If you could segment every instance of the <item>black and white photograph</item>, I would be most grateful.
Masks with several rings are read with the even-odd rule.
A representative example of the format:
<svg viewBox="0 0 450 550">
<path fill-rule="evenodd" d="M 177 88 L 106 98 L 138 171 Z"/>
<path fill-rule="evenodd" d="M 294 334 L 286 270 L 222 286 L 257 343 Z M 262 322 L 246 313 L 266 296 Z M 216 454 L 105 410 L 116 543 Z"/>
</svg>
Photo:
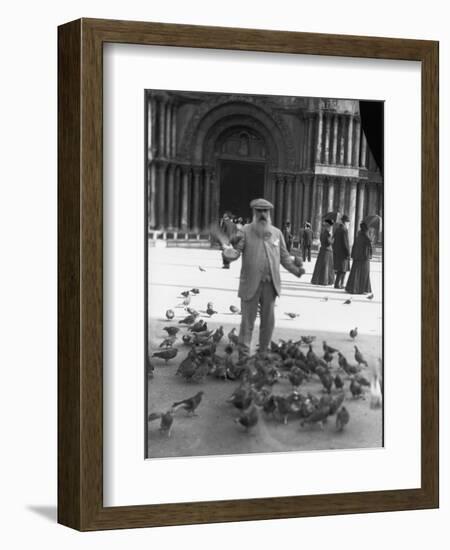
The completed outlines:
<svg viewBox="0 0 450 550">
<path fill-rule="evenodd" d="M 383 101 L 320 97 L 303 97 L 167 90 L 145 90 L 145 183 L 142 188 L 146 211 L 146 351 L 146 458 L 379 448 L 384 445 L 383 373 L 384 105 Z"/>
</svg>

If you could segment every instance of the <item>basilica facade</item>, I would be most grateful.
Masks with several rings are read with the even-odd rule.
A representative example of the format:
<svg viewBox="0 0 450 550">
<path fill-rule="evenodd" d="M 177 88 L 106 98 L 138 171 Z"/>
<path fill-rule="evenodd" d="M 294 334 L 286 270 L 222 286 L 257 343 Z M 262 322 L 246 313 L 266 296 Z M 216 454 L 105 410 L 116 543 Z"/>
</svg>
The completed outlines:
<svg viewBox="0 0 450 550">
<path fill-rule="evenodd" d="M 146 91 L 147 123 L 147 169 L 148 224 L 150 233 L 169 239 L 190 239 L 207 238 L 211 224 L 217 223 L 226 210 L 246 220 L 251 216 L 249 204 L 253 198 L 263 197 L 274 203 L 273 222 L 279 228 L 288 219 L 295 235 L 306 221 L 312 224 L 315 238 L 319 236 L 322 219 L 328 212 L 337 211 L 348 214 L 351 221 L 350 237 L 352 242 L 360 221 L 372 214 L 383 216 L 383 186 L 382 173 L 370 149 L 361 122 L 359 101 L 332 99 L 168 91 Z"/>
</svg>

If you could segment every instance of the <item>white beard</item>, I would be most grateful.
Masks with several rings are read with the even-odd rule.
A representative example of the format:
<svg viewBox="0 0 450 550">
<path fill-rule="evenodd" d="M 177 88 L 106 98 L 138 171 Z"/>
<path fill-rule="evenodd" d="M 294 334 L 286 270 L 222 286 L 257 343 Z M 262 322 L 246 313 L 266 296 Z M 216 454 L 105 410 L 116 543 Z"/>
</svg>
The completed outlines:
<svg viewBox="0 0 450 550">
<path fill-rule="evenodd" d="M 251 224 L 252 228 L 252 230 L 261 238 L 263 238 L 265 233 L 271 230 L 271 221 L 269 216 L 266 221 L 258 221 L 255 215 Z"/>
</svg>

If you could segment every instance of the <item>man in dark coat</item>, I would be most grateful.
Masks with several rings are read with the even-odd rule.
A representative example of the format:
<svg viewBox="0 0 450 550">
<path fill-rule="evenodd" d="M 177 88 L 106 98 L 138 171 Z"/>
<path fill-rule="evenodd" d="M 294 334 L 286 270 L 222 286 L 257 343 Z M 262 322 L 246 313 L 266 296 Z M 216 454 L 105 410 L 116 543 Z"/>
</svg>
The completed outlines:
<svg viewBox="0 0 450 550">
<path fill-rule="evenodd" d="M 237 230 L 236 226 L 233 221 L 231 216 L 232 216 L 230 212 L 225 212 L 220 222 L 220 226 L 221 231 L 225 234 L 229 241 L 230 241 L 235 237 Z M 229 269 L 230 265 L 230 262 L 222 253 L 223 269 Z"/>
<path fill-rule="evenodd" d="M 284 225 L 283 230 L 283 236 L 285 240 L 286 247 L 289 253 L 291 249 L 293 241 L 293 236 L 291 230 L 291 224 L 289 220 L 287 220 Z"/>
<path fill-rule="evenodd" d="M 312 261 L 311 260 L 311 248 L 313 240 L 313 232 L 311 228 L 311 224 L 309 222 L 305 222 L 302 234 L 302 245 L 303 261 L 306 261 L 306 257 L 308 258 L 308 262 Z"/>
<path fill-rule="evenodd" d="M 348 232 L 350 219 L 344 214 L 341 218 L 341 222 L 334 231 L 333 252 L 333 258 L 334 270 L 336 273 L 335 283 L 334 287 L 340 289 L 344 289 L 344 282 L 346 273 L 350 270 L 350 250 Z"/>
</svg>

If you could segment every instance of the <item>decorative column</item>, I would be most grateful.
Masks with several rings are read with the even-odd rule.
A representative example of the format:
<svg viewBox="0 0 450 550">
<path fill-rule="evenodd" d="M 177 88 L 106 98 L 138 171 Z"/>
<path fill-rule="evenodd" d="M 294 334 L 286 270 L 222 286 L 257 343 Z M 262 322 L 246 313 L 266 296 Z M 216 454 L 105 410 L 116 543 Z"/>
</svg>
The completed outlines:
<svg viewBox="0 0 450 550">
<path fill-rule="evenodd" d="M 284 200 L 284 175 L 279 174 L 277 178 L 277 186 L 276 184 L 277 191 L 276 196 L 277 194 L 276 209 L 276 214 L 275 218 L 277 227 L 281 228 L 282 223 L 284 214 L 283 212 Z"/>
<path fill-rule="evenodd" d="M 164 158 L 165 154 L 165 141 L 166 119 L 166 103 L 162 97 L 159 101 L 159 156 Z"/>
<path fill-rule="evenodd" d="M 174 181 L 175 171 L 173 165 L 169 165 L 167 172 L 167 192 L 168 196 L 167 207 L 167 227 L 170 231 L 174 229 Z"/>
<path fill-rule="evenodd" d="M 333 134 L 332 147 L 331 160 L 331 164 L 335 165 L 337 162 L 337 155 L 338 133 L 338 116 L 336 113 L 333 118 Z"/>
<path fill-rule="evenodd" d="M 210 215 L 211 189 L 211 185 L 212 173 L 211 169 L 205 170 L 204 179 L 203 205 L 203 219 L 202 226 L 204 230 L 208 230 L 211 222 Z"/>
<path fill-rule="evenodd" d="M 327 212 L 330 212 L 334 210 L 334 182 L 330 177 L 328 180 L 328 185 L 327 206 Z"/>
<path fill-rule="evenodd" d="M 291 227 L 293 234 L 297 235 L 300 224 L 301 210 L 301 203 L 300 198 L 301 196 L 302 184 L 299 176 L 291 175 L 292 195 L 292 212 Z"/>
<path fill-rule="evenodd" d="M 323 115 L 322 111 L 319 111 L 317 117 L 317 128 L 316 145 L 316 149 L 315 162 L 319 164 L 321 163 L 322 145 L 323 122 Z"/>
<path fill-rule="evenodd" d="M 309 164 L 309 126 L 310 118 L 308 114 L 309 113 L 305 113 L 303 120 L 304 124 L 303 141 L 302 158 L 301 165 L 304 169 L 308 168 Z"/>
<path fill-rule="evenodd" d="M 355 224 L 355 229 L 354 233 L 358 231 L 360 223 L 364 220 L 364 211 L 365 183 L 367 183 L 363 180 L 359 181 L 358 188 L 358 195 L 357 208 Z"/>
<path fill-rule="evenodd" d="M 194 232 L 199 232 L 200 224 L 200 201 L 201 167 L 193 167 L 193 190 L 192 205 L 193 203 L 192 212 L 192 217 L 191 224 Z"/>
<path fill-rule="evenodd" d="M 283 215 L 282 224 L 288 220 L 292 222 L 291 216 L 292 200 L 292 176 L 287 174 L 285 183 L 284 194 L 284 202 Z"/>
<path fill-rule="evenodd" d="M 182 195 L 181 212 L 181 229 L 184 231 L 188 231 L 189 225 L 189 207 L 188 209 L 189 201 L 189 179 L 190 169 L 186 166 L 182 166 L 182 180 L 181 191 Z"/>
<path fill-rule="evenodd" d="M 170 148 L 171 134 L 171 105 L 168 101 L 166 104 L 166 118 L 165 139 L 165 153 L 166 157 L 170 158 L 171 156 Z"/>
<path fill-rule="evenodd" d="M 180 230 L 181 224 L 181 216 L 180 212 L 181 208 L 181 169 L 178 165 L 174 165 L 173 169 L 174 171 L 174 216 L 173 220 L 174 230 L 176 231 Z"/>
<path fill-rule="evenodd" d="M 355 225 L 356 204 L 357 188 L 357 184 L 356 180 L 352 178 L 350 181 L 349 206 L 348 210 L 348 214 L 350 221 L 350 227 L 353 228 L 349 233 L 349 243 L 351 248 L 354 241 L 355 231 L 356 230 Z"/>
<path fill-rule="evenodd" d="M 361 121 L 359 117 L 355 117 L 355 126 L 353 150 L 352 159 L 352 165 L 358 167 L 359 165 L 360 146 L 361 132 Z"/>
<path fill-rule="evenodd" d="M 313 226 L 314 238 L 318 239 L 320 236 L 322 222 L 323 208 L 322 210 L 323 194 L 323 181 L 321 176 L 316 176 L 314 183 L 314 191 L 313 222 L 312 220 Z"/>
<path fill-rule="evenodd" d="M 311 189 L 311 177 L 308 176 L 304 178 L 303 208 L 302 217 L 302 225 L 306 222 L 311 222 L 310 211 Z"/>
<path fill-rule="evenodd" d="M 166 219 L 165 214 L 165 203 L 166 181 L 166 166 L 165 162 L 160 162 L 157 168 L 158 179 L 157 192 L 157 223 L 158 229 L 162 231 L 165 230 Z"/>
<path fill-rule="evenodd" d="M 312 166 L 313 162 L 314 149 L 313 144 L 313 124 L 314 120 L 311 114 L 309 114 L 308 117 L 308 132 L 307 155 L 307 167 L 309 170 Z"/>
<path fill-rule="evenodd" d="M 325 133 L 324 154 L 324 164 L 329 164 L 330 156 L 330 140 L 331 118 L 331 114 L 329 113 L 325 113 Z"/>
<path fill-rule="evenodd" d="M 156 216 L 155 218 L 156 211 L 155 207 L 156 191 L 156 168 L 154 162 L 150 162 L 148 168 L 148 212 L 149 228 L 155 228 L 156 224 Z"/>
<path fill-rule="evenodd" d="M 176 157 L 176 123 L 177 119 L 176 117 L 177 111 L 177 107 L 176 105 L 172 105 L 171 124 L 171 151 L 170 153 L 173 159 L 174 158 Z"/>
<path fill-rule="evenodd" d="M 367 164 L 366 158 L 367 154 L 367 140 L 365 135 L 363 131 L 361 134 L 361 140 L 360 157 L 359 164 L 362 168 L 366 168 Z"/>
<path fill-rule="evenodd" d="M 340 115 L 340 130 L 339 151 L 339 164 L 342 165 L 344 164 L 345 144 L 346 117 L 344 115 Z"/>
<path fill-rule="evenodd" d="M 348 118 L 347 139 L 347 146 L 346 165 L 350 165 L 352 164 L 353 142 L 353 117 L 351 114 Z"/>
<path fill-rule="evenodd" d="M 345 214 L 345 205 L 346 185 L 346 179 L 342 177 L 340 182 L 339 189 L 339 199 L 338 210 L 341 214 Z"/>
</svg>

